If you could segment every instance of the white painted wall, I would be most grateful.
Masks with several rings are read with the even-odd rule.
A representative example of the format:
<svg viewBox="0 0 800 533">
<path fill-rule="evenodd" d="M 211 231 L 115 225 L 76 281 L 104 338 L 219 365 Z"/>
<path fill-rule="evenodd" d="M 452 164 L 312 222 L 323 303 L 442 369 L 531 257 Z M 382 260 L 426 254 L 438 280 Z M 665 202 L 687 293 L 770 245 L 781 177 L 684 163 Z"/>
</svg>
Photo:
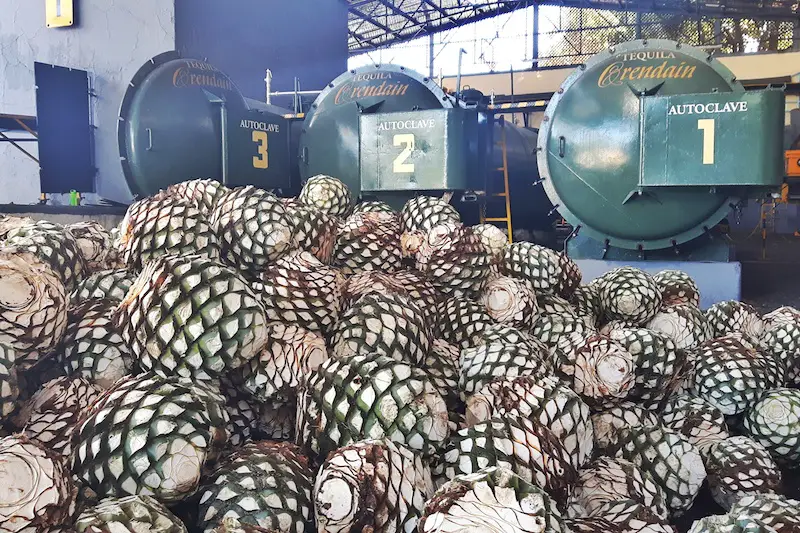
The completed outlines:
<svg viewBox="0 0 800 533">
<path fill-rule="evenodd" d="M 96 94 L 94 110 L 96 157 L 98 172 L 98 195 L 117 201 L 128 201 L 130 195 L 121 170 L 116 137 L 117 115 L 127 84 L 142 64 L 155 55 L 175 48 L 174 0 L 80 0 L 79 27 L 60 29 L 47 29 L 45 23 L 45 0 L 1 0 L 0 5 L 0 112 L 36 116 L 34 85 L 34 61 L 87 70 L 93 75 Z M 35 203 L 40 195 L 38 165 L 7 143 L 0 143 L 0 203 Z M 35 143 L 24 143 L 26 147 L 35 152 Z"/>
</svg>

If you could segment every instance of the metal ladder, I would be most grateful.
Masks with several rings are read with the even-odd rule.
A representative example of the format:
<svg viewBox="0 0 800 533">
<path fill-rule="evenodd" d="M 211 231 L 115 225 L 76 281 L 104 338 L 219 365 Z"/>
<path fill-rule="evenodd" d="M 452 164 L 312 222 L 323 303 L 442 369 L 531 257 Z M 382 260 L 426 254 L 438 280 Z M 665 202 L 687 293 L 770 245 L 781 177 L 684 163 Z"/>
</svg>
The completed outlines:
<svg viewBox="0 0 800 533">
<path fill-rule="evenodd" d="M 504 188 L 502 192 L 490 192 L 487 182 L 487 198 L 485 198 L 480 210 L 480 219 L 481 223 L 497 223 L 501 222 L 505 223 L 507 230 L 508 242 L 513 243 L 511 211 L 510 200 L 507 150 L 506 135 L 506 124 L 505 119 L 502 115 L 498 120 L 501 131 L 501 138 L 499 143 L 502 153 L 502 166 L 497 168 L 492 169 L 493 173 L 502 171 Z M 499 196 L 505 199 L 505 214 L 501 217 L 486 217 L 486 204 L 492 198 L 498 198 Z M 493 147 L 497 146 L 496 142 Z M 490 179 L 486 181 L 494 181 Z"/>
</svg>

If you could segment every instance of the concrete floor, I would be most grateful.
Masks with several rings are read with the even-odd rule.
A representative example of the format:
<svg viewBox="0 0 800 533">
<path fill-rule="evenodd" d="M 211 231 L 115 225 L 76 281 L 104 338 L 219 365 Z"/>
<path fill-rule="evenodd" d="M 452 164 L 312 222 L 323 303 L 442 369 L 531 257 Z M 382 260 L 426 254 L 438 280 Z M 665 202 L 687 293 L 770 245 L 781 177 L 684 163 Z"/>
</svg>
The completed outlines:
<svg viewBox="0 0 800 533">
<path fill-rule="evenodd" d="M 789 235 L 769 235 L 766 244 L 766 260 L 762 255 L 762 242 L 759 234 L 751 237 L 733 235 L 737 248 L 737 258 L 742 264 L 742 299 L 753 305 L 764 314 L 782 305 L 800 306 L 800 239 Z"/>
</svg>

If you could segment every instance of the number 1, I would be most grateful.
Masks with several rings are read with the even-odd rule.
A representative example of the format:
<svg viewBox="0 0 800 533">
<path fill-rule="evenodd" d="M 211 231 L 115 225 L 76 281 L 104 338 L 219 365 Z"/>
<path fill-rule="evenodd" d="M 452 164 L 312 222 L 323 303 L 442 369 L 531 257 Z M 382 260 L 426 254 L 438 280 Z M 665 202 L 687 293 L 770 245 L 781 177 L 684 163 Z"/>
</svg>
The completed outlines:
<svg viewBox="0 0 800 533">
<path fill-rule="evenodd" d="M 715 138 L 715 119 L 698 119 L 698 124 L 697 129 L 703 131 L 703 165 L 709 165 L 714 164 L 715 156 L 714 158 Z"/>
<path fill-rule="evenodd" d="M 258 144 L 258 156 L 253 156 L 253 168 L 268 169 L 268 134 L 264 131 L 254 130 L 252 133 L 252 141 Z"/>
<path fill-rule="evenodd" d="M 413 173 L 415 170 L 415 165 L 412 163 L 405 163 L 413 151 L 415 146 L 415 138 L 413 134 L 396 134 L 393 141 L 394 146 L 406 145 L 404 149 L 394 161 L 393 166 L 394 173 Z"/>
</svg>

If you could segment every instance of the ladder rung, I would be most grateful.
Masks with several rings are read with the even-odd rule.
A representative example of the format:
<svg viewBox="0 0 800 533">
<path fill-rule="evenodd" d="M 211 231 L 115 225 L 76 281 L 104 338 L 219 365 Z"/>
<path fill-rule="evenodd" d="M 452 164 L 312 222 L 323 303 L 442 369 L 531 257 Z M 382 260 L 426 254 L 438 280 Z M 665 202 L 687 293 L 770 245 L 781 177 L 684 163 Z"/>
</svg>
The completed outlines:
<svg viewBox="0 0 800 533">
<path fill-rule="evenodd" d="M 488 222 L 508 222 L 508 218 L 506 217 L 502 217 L 504 218 L 485 218 L 484 220 Z"/>
<path fill-rule="evenodd" d="M 508 195 L 504 192 L 502 193 L 498 193 L 492 194 L 492 196 L 497 197 L 505 197 Z"/>
<path fill-rule="evenodd" d="M 505 172 L 505 170 L 506 170 L 504 166 L 502 167 L 495 168 L 496 171 L 501 172 Z"/>
</svg>

